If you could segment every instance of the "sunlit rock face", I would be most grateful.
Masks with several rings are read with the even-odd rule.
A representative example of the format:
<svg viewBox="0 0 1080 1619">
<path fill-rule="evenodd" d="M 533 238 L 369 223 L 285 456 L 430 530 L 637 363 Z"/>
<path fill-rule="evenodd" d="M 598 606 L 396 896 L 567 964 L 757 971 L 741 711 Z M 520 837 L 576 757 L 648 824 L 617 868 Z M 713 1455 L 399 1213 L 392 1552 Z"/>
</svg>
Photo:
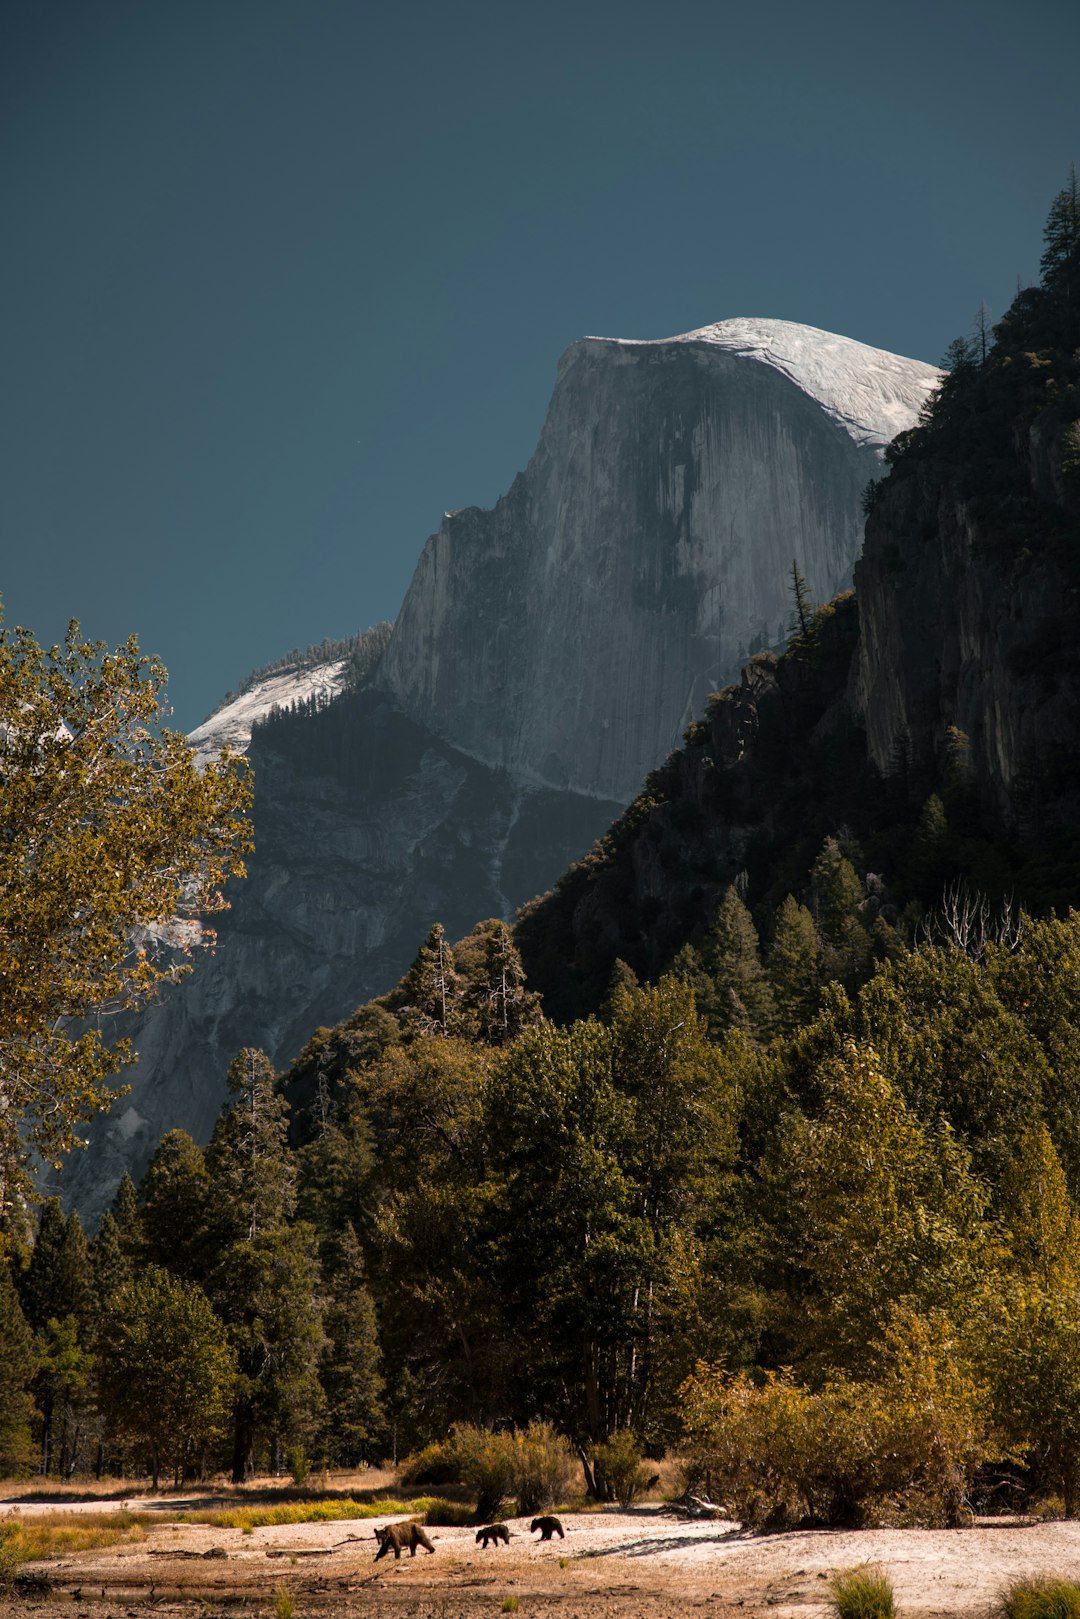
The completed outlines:
<svg viewBox="0 0 1080 1619">
<path fill-rule="evenodd" d="M 784 640 L 791 614 L 791 564 L 796 560 L 816 601 L 826 600 L 849 584 L 861 543 L 863 487 L 881 472 L 881 448 L 910 424 L 939 375 L 935 368 L 813 329 L 779 321 L 734 319 L 666 341 L 642 342 L 586 338 L 565 353 L 537 452 L 494 511 L 469 508 L 449 515 L 424 549 L 379 677 L 405 710 L 475 756 L 530 780 L 626 801 L 673 746 L 710 691 L 734 677 L 751 652 Z"/>
<path fill-rule="evenodd" d="M 588 849 L 679 739 L 684 726 L 754 650 L 786 639 L 793 559 L 819 602 L 849 583 L 861 536 L 861 493 L 891 436 L 911 423 L 937 375 L 933 368 L 812 329 L 777 321 L 731 321 L 659 343 L 585 338 L 566 353 L 534 459 L 492 512 L 471 509 L 449 516 L 424 549 L 388 650 L 369 690 L 348 693 L 343 660 L 259 679 L 191 735 L 198 752 L 249 748 L 256 772 L 255 843 L 246 883 L 232 884 L 215 954 L 126 1029 L 140 1055 L 129 1093 L 91 1133 L 91 1147 L 65 1171 L 62 1190 L 91 1221 L 109 1201 L 125 1169 L 138 1181 L 162 1133 L 179 1126 L 205 1142 L 224 1099 L 227 1065 L 243 1045 L 260 1046 L 283 1068 L 320 1024 L 333 1024 L 399 980 L 435 919 L 457 938 L 486 916 L 510 916 Z M 300 711 L 255 729 L 274 707 Z"/>
</svg>

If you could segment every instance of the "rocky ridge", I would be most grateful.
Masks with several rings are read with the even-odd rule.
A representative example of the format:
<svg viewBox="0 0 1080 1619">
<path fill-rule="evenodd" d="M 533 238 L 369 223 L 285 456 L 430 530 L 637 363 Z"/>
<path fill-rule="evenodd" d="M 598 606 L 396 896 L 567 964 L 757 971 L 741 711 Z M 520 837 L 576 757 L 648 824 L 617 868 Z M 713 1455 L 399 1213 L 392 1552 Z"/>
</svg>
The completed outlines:
<svg viewBox="0 0 1080 1619">
<path fill-rule="evenodd" d="M 539 446 L 527 469 L 491 512 L 472 508 L 447 515 L 421 556 L 380 672 L 380 681 L 405 711 L 485 762 L 543 784 L 628 801 L 705 702 L 757 650 L 786 640 L 793 559 L 821 601 L 849 585 L 862 537 L 861 493 L 880 472 L 883 445 L 910 425 L 941 374 L 935 368 L 808 327 L 772 320 L 731 320 L 659 342 L 584 338 L 564 354 Z"/>
</svg>

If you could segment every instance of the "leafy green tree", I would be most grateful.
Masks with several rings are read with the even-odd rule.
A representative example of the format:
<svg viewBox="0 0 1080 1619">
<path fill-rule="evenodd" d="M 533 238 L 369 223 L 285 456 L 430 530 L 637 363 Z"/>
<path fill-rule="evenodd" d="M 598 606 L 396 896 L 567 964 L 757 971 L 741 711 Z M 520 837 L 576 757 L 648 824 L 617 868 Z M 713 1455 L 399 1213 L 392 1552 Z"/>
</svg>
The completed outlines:
<svg viewBox="0 0 1080 1619">
<path fill-rule="evenodd" d="M 82 1122 L 110 1105 L 113 1095 L 106 1080 L 133 1057 L 124 1042 L 109 1043 L 104 1013 L 137 1005 L 186 969 L 182 958 L 210 936 L 201 918 L 223 907 L 222 881 L 241 872 L 250 827 L 243 817 L 249 795 L 243 764 L 228 756 L 199 769 L 183 735 L 163 728 L 165 670 L 158 661 L 140 655 L 134 637 L 116 651 L 81 640 L 74 620 L 62 645 L 43 652 L 26 629 L 0 630 L 0 913 L 0 1082 L 4 1097 L 0 1176 L 9 1181 L 29 1150 L 55 1163 L 79 1141 Z M 0 1183 L 0 1208 L 8 1199 Z"/>
<path fill-rule="evenodd" d="M 631 1147 L 622 1164 L 635 1184 L 637 1212 L 655 1235 L 691 1221 L 713 1169 L 734 1159 L 736 1107 L 730 1072 L 722 1054 L 708 1039 L 706 1024 L 696 1011 L 692 992 L 676 978 L 665 975 L 656 986 L 646 986 L 626 995 L 611 1024 L 612 1081 L 620 1094 L 632 1103 Z"/>
<path fill-rule="evenodd" d="M 1026 918 L 1019 949 L 995 948 L 985 958 L 988 983 L 1013 1028 L 1024 1031 L 1013 1042 L 1014 1057 L 1000 1038 L 994 1040 L 997 1086 L 1008 1075 L 1004 1106 L 1014 1108 L 1019 1123 L 1027 1121 L 1031 1110 L 1017 1105 L 1019 1091 L 1038 1100 L 1074 1198 L 1080 1194 L 1080 1009 L 1075 990 L 1080 967 L 1080 912 L 1071 911 L 1064 917 L 1032 921 Z"/>
<path fill-rule="evenodd" d="M 795 1330 L 805 1355 L 815 1364 L 857 1371 L 866 1364 L 867 1346 L 884 1332 L 892 1309 L 899 1303 L 920 1313 L 936 1308 L 955 1314 L 974 1309 L 989 1244 L 983 1218 L 987 1196 L 971 1172 L 968 1156 L 947 1126 L 924 1126 L 886 1077 L 873 1049 L 848 1039 L 841 1058 L 829 1062 L 823 1074 L 824 1102 L 819 1118 L 794 1120 L 779 1146 L 779 1157 L 790 1166 L 792 1256 L 803 1279 L 794 1289 L 799 1315 Z"/>
<path fill-rule="evenodd" d="M 1008 1010 L 996 993 L 992 973 L 958 949 L 921 947 L 884 964 L 859 994 L 854 1033 L 872 1045 L 891 1082 L 920 1119 L 947 1121 L 973 1155 L 978 1169 L 995 1185 L 1022 1132 L 1037 1120 L 1048 1076 L 1045 1058 L 1019 1017 Z"/>
<path fill-rule="evenodd" d="M 570 1432 L 597 1440 L 628 1424 L 625 1405 L 639 1389 L 628 1374 L 644 1321 L 634 1293 L 651 1258 L 642 1247 L 643 1231 L 633 1221 L 633 1182 L 624 1165 L 633 1153 L 632 1106 L 612 1082 L 612 1033 L 591 1020 L 562 1030 L 545 1024 L 527 1032 L 495 1067 L 485 1097 L 487 1160 L 495 1175 L 491 1261 L 522 1370 L 527 1378 L 535 1407 L 560 1419 Z"/>
<path fill-rule="evenodd" d="M 788 1035 L 812 1019 L 817 1007 L 820 978 L 821 947 L 810 911 L 788 894 L 778 910 L 772 940 L 767 955 L 767 972 L 772 991 L 777 1031 Z"/>
<path fill-rule="evenodd" d="M 988 1294 L 984 1353 L 994 1386 L 997 1419 L 1004 1435 L 1028 1460 L 1035 1477 L 1044 1486 L 1064 1494 L 1067 1517 L 1080 1516 L 1080 1330 L 1076 1327 L 1080 1300 L 1080 1223 L 1048 1128 L 1040 1121 L 1023 1132 L 1002 1174 L 998 1197 L 1005 1242 L 1005 1271 Z"/>
<path fill-rule="evenodd" d="M 113 1299 L 102 1331 L 99 1374 L 102 1396 L 113 1430 L 148 1449 L 155 1490 L 162 1470 L 172 1471 L 176 1482 L 222 1437 L 229 1419 L 236 1368 L 235 1357 L 224 1328 L 201 1289 L 174 1276 L 160 1266 L 151 1265 L 137 1278 L 123 1285 Z"/>
<path fill-rule="evenodd" d="M 874 1350 L 871 1374 L 857 1381 L 841 1375 L 815 1389 L 796 1383 L 789 1368 L 757 1378 L 745 1371 L 732 1376 L 719 1366 L 699 1365 L 679 1393 L 690 1473 L 730 1500 L 743 1523 L 778 1526 L 809 1522 L 851 1526 L 883 1519 L 901 1503 L 909 1520 L 954 1527 L 961 1522 L 964 1497 L 979 1464 L 996 1454 L 988 1387 L 967 1363 L 962 1344 L 947 1316 L 935 1311 L 925 1318 L 897 1309 Z"/>
<path fill-rule="evenodd" d="M 42 1414 L 41 1471 L 47 1476 L 51 1469 L 66 1477 L 73 1471 L 89 1424 L 94 1393 L 93 1388 L 94 1357 L 75 1316 L 69 1314 L 61 1318 L 51 1317 L 36 1335 L 39 1367 L 34 1386 L 35 1397 Z"/>
<path fill-rule="evenodd" d="M 417 1035 L 408 1045 L 392 1047 L 374 1067 L 356 1077 L 355 1098 L 366 1114 L 379 1161 L 379 1180 L 387 1187 L 409 1187 L 420 1174 L 442 1175 L 448 1171 L 465 1168 L 477 1162 L 477 1126 L 481 1114 L 483 1082 L 494 1058 L 492 1053 L 459 1037 L 430 1033 Z"/>
<path fill-rule="evenodd" d="M 1080 1288 L 1076 1284 L 1051 1288 L 1021 1283 L 1005 1291 L 991 1320 L 990 1359 L 995 1386 L 995 1410 L 1006 1437 L 1022 1449 L 1030 1448 L 1035 1473 L 1045 1485 L 1062 1493 L 1067 1518 L 1080 1517 Z"/>
</svg>

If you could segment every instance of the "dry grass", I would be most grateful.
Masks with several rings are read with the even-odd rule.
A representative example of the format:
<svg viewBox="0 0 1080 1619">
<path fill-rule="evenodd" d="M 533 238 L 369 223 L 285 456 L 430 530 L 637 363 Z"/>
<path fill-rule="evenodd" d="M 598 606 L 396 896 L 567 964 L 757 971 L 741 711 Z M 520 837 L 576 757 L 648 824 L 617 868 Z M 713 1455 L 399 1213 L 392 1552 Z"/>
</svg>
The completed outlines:
<svg viewBox="0 0 1080 1619">
<path fill-rule="evenodd" d="M 425 1496 L 406 1501 L 390 1498 L 362 1501 L 347 1497 L 286 1502 L 268 1505 L 231 1507 L 178 1514 L 179 1521 L 205 1524 L 212 1527 L 248 1530 L 269 1526 L 325 1521 L 344 1521 L 403 1515 L 423 1518 L 427 1523 L 445 1526 L 471 1523 L 474 1516 L 470 1507 L 437 1497 Z"/>
<path fill-rule="evenodd" d="M 0 1520 L 0 1566 L 10 1569 L 24 1563 L 49 1559 L 145 1538 L 147 1524 L 155 1521 L 151 1514 L 126 1512 L 122 1509 L 102 1513 L 82 1512 L 76 1515 L 59 1510 L 23 1518 L 15 1514 Z"/>
<path fill-rule="evenodd" d="M 885 1571 L 870 1565 L 833 1576 L 829 1583 L 834 1613 L 838 1619 L 894 1619 L 896 1610 L 892 1585 Z"/>
<path fill-rule="evenodd" d="M 1080 1587 L 1065 1578 L 1042 1577 L 1025 1579 L 1013 1583 L 1003 1595 L 998 1612 L 1002 1619 L 1080 1619 Z"/>
<path fill-rule="evenodd" d="M 239 1502 L 254 1496 L 332 1495 L 338 1497 L 350 1494 L 366 1496 L 393 1488 L 396 1482 L 396 1471 L 389 1467 L 311 1472 L 301 1491 L 288 1476 L 260 1475 L 243 1484 L 235 1484 L 224 1474 L 196 1483 L 188 1481 L 176 1488 L 165 1482 L 155 1494 L 149 1477 L 129 1478 L 108 1477 L 100 1479 L 90 1476 L 62 1480 L 52 1477 L 46 1479 L 38 1475 L 23 1479 L 3 1479 L 0 1483 L 4 1502 L 13 1504 L 23 1500 L 55 1502 L 59 1505 L 67 1501 L 122 1500 L 134 1497 L 167 1503 L 170 1497 L 212 1492 L 216 1497 L 234 1498 Z"/>
</svg>

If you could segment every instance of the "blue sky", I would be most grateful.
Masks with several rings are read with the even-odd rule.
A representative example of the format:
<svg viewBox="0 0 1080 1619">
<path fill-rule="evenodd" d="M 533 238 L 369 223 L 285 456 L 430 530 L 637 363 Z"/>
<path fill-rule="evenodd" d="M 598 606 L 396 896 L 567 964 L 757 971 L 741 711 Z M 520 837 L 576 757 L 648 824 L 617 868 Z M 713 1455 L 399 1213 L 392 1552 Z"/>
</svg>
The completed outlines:
<svg viewBox="0 0 1080 1619">
<path fill-rule="evenodd" d="M 177 723 L 190 728 L 250 669 L 290 648 L 394 616 L 423 543 L 446 509 L 493 502 L 532 453 L 562 349 L 582 334 L 656 338 L 736 315 L 787 317 L 934 362 L 984 301 L 999 316 L 1022 280 L 1036 278 L 1044 214 L 1080 151 L 1080 6 L 1061 0 L 870 6 L 864 3 L 654 4 L 364 3 L 354 0 L 6 0 L 0 11 L 0 188 L 5 244 L 0 260 L 0 585 L 7 618 L 53 640 L 76 615 L 88 633 L 114 642 L 133 631 L 168 663 Z"/>
</svg>

